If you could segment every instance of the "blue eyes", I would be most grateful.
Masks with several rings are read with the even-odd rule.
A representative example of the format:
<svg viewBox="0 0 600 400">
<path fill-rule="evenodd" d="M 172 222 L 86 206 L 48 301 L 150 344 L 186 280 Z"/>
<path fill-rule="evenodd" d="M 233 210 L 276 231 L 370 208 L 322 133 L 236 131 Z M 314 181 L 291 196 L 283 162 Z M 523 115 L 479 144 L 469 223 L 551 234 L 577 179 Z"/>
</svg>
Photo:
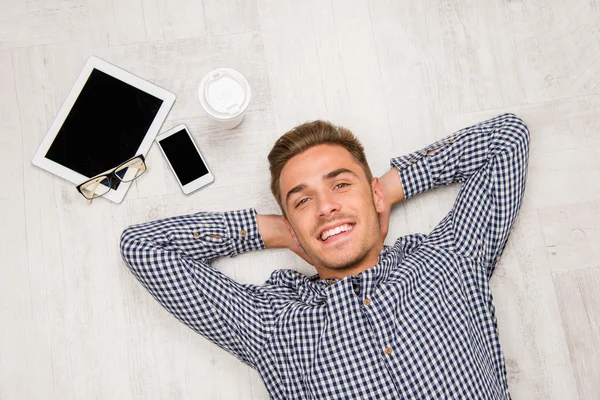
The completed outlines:
<svg viewBox="0 0 600 400">
<path fill-rule="evenodd" d="M 347 186 L 351 186 L 350 185 L 349 183 L 340 183 L 333 187 L 337 189 L 342 188 Z M 305 204 L 308 199 L 309 198 L 303 198 L 296 204 L 295 208 L 296 208 L 304 204 Z"/>
</svg>

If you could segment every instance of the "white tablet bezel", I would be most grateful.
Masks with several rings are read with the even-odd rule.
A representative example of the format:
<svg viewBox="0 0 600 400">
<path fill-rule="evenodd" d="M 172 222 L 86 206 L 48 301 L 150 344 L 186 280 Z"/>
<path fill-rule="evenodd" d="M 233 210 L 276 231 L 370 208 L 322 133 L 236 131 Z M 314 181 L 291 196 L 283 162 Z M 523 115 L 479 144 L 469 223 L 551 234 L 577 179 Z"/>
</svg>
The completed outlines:
<svg viewBox="0 0 600 400">
<path fill-rule="evenodd" d="M 185 124 L 180 124 L 158 135 L 155 140 L 157 145 L 174 175 L 177 182 L 182 190 L 186 195 L 190 194 L 214 181 L 214 176 L 202 154 L 189 130 Z M 186 134 L 189 135 L 192 142 L 202 161 L 208 172 L 208 173 L 192 181 L 185 185 L 182 185 L 180 180 L 171 163 L 160 144 L 160 141 L 182 130 L 185 130 Z"/>
<path fill-rule="evenodd" d="M 77 185 L 92 177 L 87 177 L 69 168 L 44 157 L 73 106 L 93 70 L 97 69 L 155 97 L 160 98 L 163 102 L 139 147 L 134 155 L 142 154 L 146 156 L 151 146 L 175 100 L 175 94 L 163 89 L 124 70 L 94 56 L 90 56 L 53 122 L 32 160 L 33 164 L 67 180 Z M 120 203 L 123 199 L 131 183 L 122 182 L 116 191 L 112 189 L 103 196 L 113 202 Z"/>
</svg>

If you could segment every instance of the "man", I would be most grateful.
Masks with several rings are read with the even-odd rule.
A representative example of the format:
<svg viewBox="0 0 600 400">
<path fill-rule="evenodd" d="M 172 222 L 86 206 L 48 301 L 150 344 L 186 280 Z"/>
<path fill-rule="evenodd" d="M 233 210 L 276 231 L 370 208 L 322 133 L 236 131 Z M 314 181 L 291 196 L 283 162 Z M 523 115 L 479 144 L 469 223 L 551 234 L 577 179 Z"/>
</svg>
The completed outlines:
<svg viewBox="0 0 600 400">
<path fill-rule="evenodd" d="M 503 250 L 522 201 L 528 165 L 529 132 L 524 122 L 514 114 L 504 114 L 458 131 L 416 152 L 391 160 L 392 169 L 380 178 L 372 178 L 362 147 L 349 130 L 321 121 L 304 123 L 279 138 L 269 156 L 272 190 L 284 216 L 259 215 L 252 209 L 228 212 L 202 212 L 127 227 L 121 238 L 121 254 L 134 275 L 169 312 L 201 334 L 258 371 L 272 399 L 343 399 L 466 398 L 471 399 L 510 398 L 488 281 Z M 427 190 L 455 182 L 463 182 L 454 206 L 429 235 L 413 234 L 398 238 L 392 247 L 384 245 L 391 205 Z M 212 259 L 265 248 L 288 247 L 313 265 L 319 274 L 309 277 L 288 269 L 276 270 L 263 285 L 239 284 L 209 265 Z"/>
</svg>

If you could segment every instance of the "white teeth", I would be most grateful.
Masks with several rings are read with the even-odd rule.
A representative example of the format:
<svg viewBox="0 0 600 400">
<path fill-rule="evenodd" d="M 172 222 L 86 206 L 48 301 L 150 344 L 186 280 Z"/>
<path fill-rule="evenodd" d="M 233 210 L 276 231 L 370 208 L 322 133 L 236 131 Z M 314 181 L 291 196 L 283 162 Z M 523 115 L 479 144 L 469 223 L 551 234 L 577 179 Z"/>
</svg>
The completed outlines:
<svg viewBox="0 0 600 400">
<path fill-rule="evenodd" d="M 322 233 L 321 238 L 324 241 L 331 236 L 339 234 L 339 233 L 348 231 L 352 229 L 352 225 L 346 224 L 341 226 L 340 226 Z"/>
</svg>

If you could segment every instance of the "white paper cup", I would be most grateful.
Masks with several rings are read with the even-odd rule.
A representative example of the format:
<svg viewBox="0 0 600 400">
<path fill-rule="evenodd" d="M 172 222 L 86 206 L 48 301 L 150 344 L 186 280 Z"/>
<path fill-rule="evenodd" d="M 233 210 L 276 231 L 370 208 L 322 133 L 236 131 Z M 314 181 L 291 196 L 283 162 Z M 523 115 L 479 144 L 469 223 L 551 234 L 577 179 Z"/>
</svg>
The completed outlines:
<svg viewBox="0 0 600 400">
<path fill-rule="evenodd" d="M 208 73 L 202 80 L 199 86 L 199 98 L 203 109 L 214 122 L 220 127 L 227 129 L 231 129 L 236 127 L 241 123 L 248 108 L 251 98 L 251 89 L 246 79 L 238 72 L 234 70 L 226 68 L 219 68 Z"/>
</svg>

